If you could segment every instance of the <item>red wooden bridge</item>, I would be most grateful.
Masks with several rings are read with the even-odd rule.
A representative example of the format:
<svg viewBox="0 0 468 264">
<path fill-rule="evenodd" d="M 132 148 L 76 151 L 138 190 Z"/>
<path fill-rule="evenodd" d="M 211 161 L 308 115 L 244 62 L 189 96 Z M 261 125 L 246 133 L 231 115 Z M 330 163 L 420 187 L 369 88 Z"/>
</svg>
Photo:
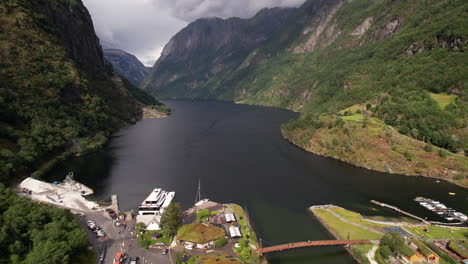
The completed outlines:
<svg viewBox="0 0 468 264">
<path fill-rule="evenodd" d="M 308 247 L 328 246 L 347 245 L 365 244 L 369 244 L 372 242 L 369 240 L 324 240 L 320 241 L 315 241 L 299 242 L 280 245 L 268 247 L 264 247 L 256 250 L 257 253 L 260 254 L 286 250 L 290 249 Z"/>
</svg>

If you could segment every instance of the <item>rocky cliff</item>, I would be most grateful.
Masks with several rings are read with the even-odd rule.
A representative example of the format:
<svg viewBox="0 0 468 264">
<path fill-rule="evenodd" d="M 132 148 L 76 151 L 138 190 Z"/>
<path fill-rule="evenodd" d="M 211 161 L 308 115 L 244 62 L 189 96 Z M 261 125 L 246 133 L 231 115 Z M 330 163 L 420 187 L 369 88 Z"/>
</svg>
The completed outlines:
<svg viewBox="0 0 468 264">
<path fill-rule="evenodd" d="M 371 169 L 394 173 L 440 177 L 468 185 L 467 171 L 468 131 L 468 99 L 466 95 L 467 57 L 466 49 L 468 30 L 465 26 L 467 2 L 462 0 L 437 0 L 421 1 L 399 0 L 308 0 L 301 7 L 286 11 L 276 10 L 276 15 L 264 17 L 264 25 L 276 24 L 265 38 L 255 23 L 249 24 L 250 37 L 225 27 L 228 20 L 206 19 L 194 22 L 175 36 L 167 45 L 162 56 L 156 63 L 157 67 L 144 82 L 144 87 L 150 92 L 167 97 L 217 99 L 287 108 L 301 112 L 301 118 L 284 126 L 283 134 L 294 143 L 310 151 Z M 252 39 L 259 39 L 261 45 L 248 46 Z M 276 19 L 281 12 L 280 24 Z M 230 35 L 241 37 L 229 39 Z"/>
<path fill-rule="evenodd" d="M 35 1 L 17 0 L 9 0 L 0 2 L 0 101 L 2 106 L 0 110 L 0 181 L 5 183 L 12 179 L 26 174 L 39 167 L 43 162 L 71 149 L 89 149 L 98 145 L 112 131 L 121 126 L 135 121 L 142 116 L 141 104 L 132 98 L 132 94 L 126 87 L 115 83 L 111 67 L 105 62 L 99 41 L 95 33 L 90 15 L 80 0 L 39 0 Z"/>
<path fill-rule="evenodd" d="M 192 23 L 175 35 L 165 47 L 160 58 L 142 85 L 147 91 L 158 93 L 162 96 L 185 97 L 199 97 L 199 87 L 203 87 L 207 81 L 216 76 L 221 76 L 234 68 L 238 67 L 249 54 L 266 43 L 272 37 L 276 30 L 284 24 L 294 9 L 282 8 L 260 10 L 254 17 L 249 19 L 231 18 L 227 19 L 213 18 L 200 19 Z"/>
<path fill-rule="evenodd" d="M 133 85 L 138 87 L 149 72 L 151 68 L 145 66 L 133 55 L 118 49 L 104 49 L 104 56 L 107 61 L 111 63 L 115 72 L 130 81 Z"/>
</svg>

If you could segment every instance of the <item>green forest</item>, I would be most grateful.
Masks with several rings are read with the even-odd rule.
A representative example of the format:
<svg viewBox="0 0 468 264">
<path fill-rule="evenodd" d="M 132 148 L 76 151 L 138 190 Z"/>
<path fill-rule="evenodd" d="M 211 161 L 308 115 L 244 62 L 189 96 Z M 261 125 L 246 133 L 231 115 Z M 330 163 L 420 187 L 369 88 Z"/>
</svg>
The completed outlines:
<svg viewBox="0 0 468 264">
<path fill-rule="evenodd" d="M 151 96 L 124 80 L 124 87 L 117 85 L 111 66 L 104 61 L 101 48 L 93 29 L 91 19 L 81 1 L 61 0 L 47 1 L 8 0 L 0 2 L 0 105 L 0 200 L 0 263 L 94 263 L 93 253 L 87 250 L 88 243 L 86 234 L 69 211 L 34 202 L 28 199 L 17 196 L 11 186 L 30 175 L 38 177 L 60 161 L 68 158 L 74 153 L 86 152 L 102 146 L 112 132 L 124 125 L 132 123 L 142 117 L 142 105 L 163 106 Z M 71 32 L 82 32 L 79 37 L 68 36 Z"/>
<path fill-rule="evenodd" d="M 69 263 L 82 263 L 83 257 L 89 254 L 87 247 L 88 244 L 86 232 L 79 226 L 69 211 L 42 204 L 38 204 L 26 198 L 17 196 L 14 191 L 0 184 L 0 249 L 2 256 L 0 263 L 48 264 Z"/>
</svg>

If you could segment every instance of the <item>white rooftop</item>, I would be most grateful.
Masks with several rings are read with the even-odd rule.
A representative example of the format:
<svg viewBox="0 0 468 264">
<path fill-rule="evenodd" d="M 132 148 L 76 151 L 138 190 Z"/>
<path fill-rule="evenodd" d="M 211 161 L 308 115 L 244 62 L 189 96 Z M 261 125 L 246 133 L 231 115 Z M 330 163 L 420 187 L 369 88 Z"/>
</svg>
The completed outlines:
<svg viewBox="0 0 468 264">
<path fill-rule="evenodd" d="M 238 227 L 232 226 L 229 227 L 230 236 L 233 238 L 238 237 L 242 237 L 241 233 Z"/>
</svg>

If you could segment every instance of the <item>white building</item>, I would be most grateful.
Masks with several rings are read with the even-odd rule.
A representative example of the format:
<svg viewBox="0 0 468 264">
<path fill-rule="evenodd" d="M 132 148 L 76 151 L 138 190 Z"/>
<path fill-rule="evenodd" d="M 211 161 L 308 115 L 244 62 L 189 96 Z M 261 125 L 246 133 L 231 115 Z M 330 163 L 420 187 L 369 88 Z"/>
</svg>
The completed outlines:
<svg viewBox="0 0 468 264">
<path fill-rule="evenodd" d="M 159 215 L 137 215 L 136 218 L 136 223 L 143 223 L 145 226 L 147 231 L 148 230 L 152 230 L 150 231 L 156 230 L 160 230 L 161 228 L 160 224 L 161 222 L 161 215 L 157 214 Z"/>
<path fill-rule="evenodd" d="M 241 233 L 238 227 L 234 226 L 230 226 L 229 229 L 229 231 L 231 238 L 235 238 L 242 237 Z"/>
</svg>

